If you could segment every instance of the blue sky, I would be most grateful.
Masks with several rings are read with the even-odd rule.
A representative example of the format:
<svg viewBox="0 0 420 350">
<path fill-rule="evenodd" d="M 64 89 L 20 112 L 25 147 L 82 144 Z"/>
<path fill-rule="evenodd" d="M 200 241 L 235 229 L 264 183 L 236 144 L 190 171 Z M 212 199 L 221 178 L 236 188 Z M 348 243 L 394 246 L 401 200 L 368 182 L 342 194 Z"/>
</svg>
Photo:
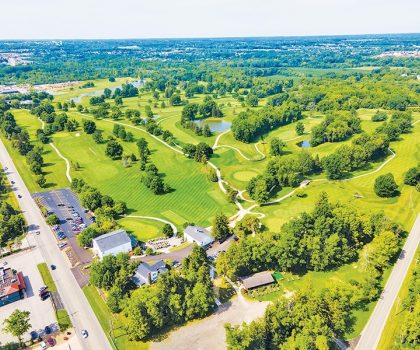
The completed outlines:
<svg viewBox="0 0 420 350">
<path fill-rule="evenodd" d="M 14 0 L 0 2 L 0 39 L 113 38 L 153 38 L 196 37 L 259 36 L 318 35 L 380 33 L 407 33 L 420 32 L 420 0 L 231 0 L 51 0 Z"/>
</svg>

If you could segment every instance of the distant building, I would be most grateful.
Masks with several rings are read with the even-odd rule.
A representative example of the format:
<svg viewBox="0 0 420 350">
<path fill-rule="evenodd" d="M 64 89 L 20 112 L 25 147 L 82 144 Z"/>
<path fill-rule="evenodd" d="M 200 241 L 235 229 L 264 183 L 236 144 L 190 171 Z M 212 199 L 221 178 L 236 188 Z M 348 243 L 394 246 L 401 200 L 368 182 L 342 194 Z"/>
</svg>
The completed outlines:
<svg viewBox="0 0 420 350">
<path fill-rule="evenodd" d="M 26 288 L 22 272 L 16 272 L 10 268 L 6 268 L 0 267 L 0 307 L 10 303 L 14 302 L 23 298 L 23 292 Z"/>
<path fill-rule="evenodd" d="M 242 282 L 243 286 L 246 291 L 256 288 L 274 283 L 275 281 L 270 271 L 265 271 L 263 272 L 259 272 L 244 278 L 242 278 Z"/>
<path fill-rule="evenodd" d="M 184 231 L 184 237 L 185 241 L 189 242 L 196 243 L 200 246 L 204 247 L 214 242 L 214 240 L 210 233 L 207 229 L 197 226 L 187 226 Z"/>
<path fill-rule="evenodd" d="M 155 263 L 151 265 L 145 262 L 140 263 L 140 264 L 136 270 L 133 279 L 134 283 L 138 286 L 140 286 L 145 284 L 149 285 L 155 282 L 160 274 L 167 272 L 167 269 L 164 260 L 160 260 Z"/>
<path fill-rule="evenodd" d="M 92 244 L 94 253 L 101 259 L 105 256 L 110 254 L 115 255 L 119 253 L 129 253 L 132 249 L 132 245 L 131 240 L 126 231 L 122 230 L 115 230 L 115 231 L 108 233 L 93 239 Z"/>
</svg>

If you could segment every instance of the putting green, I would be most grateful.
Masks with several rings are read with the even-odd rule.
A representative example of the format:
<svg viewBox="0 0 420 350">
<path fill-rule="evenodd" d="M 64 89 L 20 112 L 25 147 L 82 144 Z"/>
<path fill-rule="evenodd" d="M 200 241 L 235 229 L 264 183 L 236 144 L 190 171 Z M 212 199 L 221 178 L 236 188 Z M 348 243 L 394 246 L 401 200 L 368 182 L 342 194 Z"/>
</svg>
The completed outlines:
<svg viewBox="0 0 420 350">
<path fill-rule="evenodd" d="M 248 171 L 244 170 L 246 171 L 239 171 L 234 173 L 233 176 L 236 179 L 240 181 L 248 181 L 252 178 L 258 175 L 259 174 L 253 171 Z"/>
</svg>

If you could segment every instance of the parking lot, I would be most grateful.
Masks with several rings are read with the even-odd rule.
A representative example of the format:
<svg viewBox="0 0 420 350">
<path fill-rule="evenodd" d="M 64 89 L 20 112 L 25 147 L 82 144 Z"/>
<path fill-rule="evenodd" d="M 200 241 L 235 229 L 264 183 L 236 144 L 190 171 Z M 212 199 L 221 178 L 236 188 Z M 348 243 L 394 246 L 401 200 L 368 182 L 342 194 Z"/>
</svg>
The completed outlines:
<svg viewBox="0 0 420 350">
<path fill-rule="evenodd" d="M 68 256 L 72 266 L 79 265 L 84 265 L 90 263 L 92 259 L 88 251 L 80 247 L 77 242 L 76 236 L 85 228 L 94 222 L 86 210 L 82 208 L 76 195 L 70 189 L 52 190 L 51 191 L 35 193 L 31 195 L 39 205 L 46 207 L 49 213 L 55 213 L 60 220 L 60 224 L 53 228 L 57 236 L 57 244 L 63 244 L 62 249 L 66 249 L 67 256 Z M 72 247 L 69 249 L 66 247 Z"/>
<path fill-rule="evenodd" d="M 26 290 L 25 297 L 22 299 L 4 306 L 0 307 L 0 326 L 4 320 L 16 309 L 28 311 L 31 313 L 30 316 L 31 329 L 23 338 L 29 341 L 30 337 L 29 332 L 34 330 L 43 335 L 43 329 L 48 326 L 53 329 L 57 329 L 56 318 L 50 297 L 42 302 L 38 294 L 38 290 L 43 284 L 41 276 L 37 268 L 37 264 L 44 262 L 38 248 L 33 248 L 30 250 L 26 250 L 1 259 L 0 264 L 7 263 L 7 267 L 14 269 L 23 273 Z M 4 333 L 1 325 L 0 329 L 0 342 L 5 343 L 17 340 L 16 338 L 7 333 Z M 33 240 L 35 237 L 29 237 L 28 240 Z M 35 242 L 30 242 L 31 244 L 35 245 Z"/>
</svg>

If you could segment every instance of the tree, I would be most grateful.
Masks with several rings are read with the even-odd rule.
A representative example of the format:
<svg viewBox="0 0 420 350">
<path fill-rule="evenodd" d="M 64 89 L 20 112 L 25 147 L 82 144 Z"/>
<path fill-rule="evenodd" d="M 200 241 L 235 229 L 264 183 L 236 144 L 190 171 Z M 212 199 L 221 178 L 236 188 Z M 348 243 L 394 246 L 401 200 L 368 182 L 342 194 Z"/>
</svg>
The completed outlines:
<svg viewBox="0 0 420 350">
<path fill-rule="evenodd" d="M 213 150 L 207 143 L 203 142 L 199 142 L 201 143 L 197 144 L 195 153 L 194 157 L 197 162 L 201 162 L 205 161 L 209 159 L 213 153 Z"/>
<path fill-rule="evenodd" d="M 345 174 L 347 170 L 347 169 L 344 162 L 343 163 L 343 158 L 338 154 L 334 153 L 329 155 L 322 160 L 322 166 L 325 170 L 327 174 L 328 179 L 334 180 L 341 179 Z"/>
<path fill-rule="evenodd" d="M 249 106 L 253 107 L 257 107 L 258 105 L 259 100 L 257 96 L 252 94 L 248 94 L 246 98 L 246 101 Z"/>
<path fill-rule="evenodd" d="M 393 174 L 389 173 L 380 176 L 375 179 L 374 190 L 376 194 L 380 197 L 392 197 L 397 196 L 399 192 L 398 190 L 398 186 L 395 181 L 394 178 Z"/>
<path fill-rule="evenodd" d="M 49 215 L 46 219 L 47 224 L 51 226 L 56 225 L 60 223 L 60 221 L 57 215 L 56 214 L 53 214 Z"/>
<path fill-rule="evenodd" d="M 105 154 L 107 156 L 114 160 L 117 159 L 121 158 L 121 157 L 123 153 L 123 148 L 117 141 L 113 140 L 112 140 L 108 142 L 106 147 Z"/>
<path fill-rule="evenodd" d="M 163 227 L 162 231 L 165 236 L 168 237 L 172 237 L 174 233 L 172 228 L 171 225 L 166 223 Z"/>
<path fill-rule="evenodd" d="M 23 311 L 16 309 L 9 317 L 5 319 L 3 323 L 4 327 L 4 331 L 18 338 L 19 343 L 22 344 L 22 338 L 21 340 L 22 335 L 26 333 L 31 327 L 30 320 L 30 311 Z"/>
<path fill-rule="evenodd" d="M 220 213 L 218 214 L 217 214 L 213 222 L 213 234 L 214 238 L 218 240 L 223 241 L 231 234 L 231 231 L 229 227 L 229 223 L 228 219 L 224 214 Z"/>
<path fill-rule="evenodd" d="M 277 138 L 273 138 L 270 143 L 270 154 L 273 156 L 277 156 L 281 155 L 282 151 L 283 148 L 287 146 L 286 145 L 281 139 Z"/>
<path fill-rule="evenodd" d="M 169 99 L 169 104 L 172 106 L 178 106 L 182 104 L 182 102 L 181 98 L 179 94 L 173 94 Z"/>
<path fill-rule="evenodd" d="M 386 112 L 382 111 L 377 111 L 371 118 L 372 121 L 375 122 L 386 121 L 388 117 Z"/>
<path fill-rule="evenodd" d="M 296 125 L 295 130 L 297 135 L 303 135 L 305 131 L 305 128 L 303 123 L 299 121 Z"/>
<path fill-rule="evenodd" d="M 96 129 L 96 125 L 95 122 L 88 120 L 83 119 L 82 122 L 84 132 L 86 132 L 88 134 L 93 134 Z"/>
<path fill-rule="evenodd" d="M 420 166 L 418 166 L 416 167 L 410 168 L 407 172 L 404 177 L 404 184 L 411 186 L 416 186 L 420 181 Z"/>
<path fill-rule="evenodd" d="M 102 132 L 101 130 L 95 130 L 92 135 L 94 141 L 98 144 L 100 144 L 104 142 Z"/>
<path fill-rule="evenodd" d="M 194 120 L 199 111 L 199 105 L 195 103 L 189 103 L 184 106 L 181 117 L 181 121 L 192 120 Z"/>
</svg>

